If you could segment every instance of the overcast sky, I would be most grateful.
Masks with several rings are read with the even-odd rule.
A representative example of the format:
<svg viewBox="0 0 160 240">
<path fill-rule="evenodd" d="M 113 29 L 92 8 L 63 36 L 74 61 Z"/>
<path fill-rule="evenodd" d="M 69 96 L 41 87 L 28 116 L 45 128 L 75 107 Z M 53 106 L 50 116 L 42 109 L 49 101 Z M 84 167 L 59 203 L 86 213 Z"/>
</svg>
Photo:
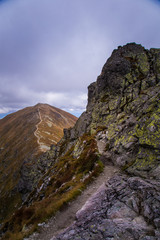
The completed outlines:
<svg viewBox="0 0 160 240">
<path fill-rule="evenodd" d="M 129 42 L 141 43 L 144 47 L 149 48 L 153 47 L 160 48 L 160 1 L 152 0 L 47 0 L 5 0 L 0 2 L 0 114 L 5 114 L 27 106 L 36 105 L 38 102 L 47 103 L 77 114 L 85 110 L 87 99 L 87 86 L 91 83 L 95 81 L 108 57 L 114 49 Z"/>
</svg>

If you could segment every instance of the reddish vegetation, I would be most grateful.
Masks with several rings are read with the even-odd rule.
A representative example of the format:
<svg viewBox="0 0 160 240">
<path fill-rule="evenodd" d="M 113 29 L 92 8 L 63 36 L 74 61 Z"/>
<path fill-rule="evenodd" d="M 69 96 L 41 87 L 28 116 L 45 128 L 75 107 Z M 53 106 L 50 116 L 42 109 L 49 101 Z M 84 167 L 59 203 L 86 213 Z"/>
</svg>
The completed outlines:
<svg viewBox="0 0 160 240">
<path fill-rule="evenodd" d="M 49 145 L 57 143 L 63 135 L 63 129 L 68 128 L 74 125 L 77 119 L 76 117 L 66 112 L 54 107 L 50 106 L 46 104 L 38 104 L 32 107 L 28 107 L 24 109 L 9 115 L 4 118 L 0 120 L 0 187 L 1 194 L 0 199 L 1 203 L 0 212 L 0 219 L 7 215 L 7 213 L 12 211 L 15 206 L 21 202 L 21 196 L 13 194 L 12 196 L 11 192 L 15 192 L 15 188 L 20 178 L 20 169 L 24 163 L 28 166 L 32 164 L 31 160 L 41 154 L 42 151 L 49 149 Z M 5 208 L 6 204 L 8 205 L 7 209 Z M 45 146 L 45 149 L 41 148 Z"/>
</svg>

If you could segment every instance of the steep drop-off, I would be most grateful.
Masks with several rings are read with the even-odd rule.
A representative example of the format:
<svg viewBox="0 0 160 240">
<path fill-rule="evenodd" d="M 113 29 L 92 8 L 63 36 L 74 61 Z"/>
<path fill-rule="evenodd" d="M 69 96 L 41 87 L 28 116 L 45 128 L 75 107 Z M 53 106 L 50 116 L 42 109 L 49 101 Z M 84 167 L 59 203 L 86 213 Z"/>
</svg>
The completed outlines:
<svg viewBox="0 0 160 240">
<path fill-rule="evenodd" d="M 64 128 L 68 128 L 74 125 L 77 119 L 77 118 L 70 114 L 59 109 L 46 104 L 37 104 L 36 106 L 23 109 L 7 116 L 3 119 L 0 120 L 0 193 L 0 221 L 9 214 L 10 215 L 14 209 L 16 209 L 32 190 L 34 185 L 38 180 L 41 175 L 45 172 L 51 163 L 45 161 L 40 163 L 36 159 L 45 151 L 50 149 L 50 145 L 56 144 L 62 137 Z"/>
<path fill-rule="evenodd" d="M 86 186 L 90 182 L 102 171 L 102 163 L 105 165 L 115 165 L 121 170 L 121 174 L 114 176 L 92 199 L 89 207 L 84 207 L 76 215 L 77 219 L 72 226 L 59 235 L 53 238 L 59 240 L 83 240 L 81 239 L 90 240 L 98 239 L 109 240 L 131 239 L 142 240 L 156 240 L 160 238 L 160 125 L 160 49 L 154 49 L 146 50 L 140 45 L 132 43 L 114 50 L 111 56 L 105 64 L 100 75 L 97 80 L 88 87 L 88 103 L 86 111 L 80 117 L 73 128 L 64 131 L 64 136 L 61 141 L 42 157 L 53 163 L 49 170 L 40 180 L 37 186 L 28 198 L 23 207 L 16 211 L 12 218 L 3 225 L 2 232 L 6 232 L 4 239 L 20 239 L 32 232 L 36 227 L 38 223 L 44 221 L 58 211 L 67 206 L 68 202 L 75 198 Z"/>
</svg>

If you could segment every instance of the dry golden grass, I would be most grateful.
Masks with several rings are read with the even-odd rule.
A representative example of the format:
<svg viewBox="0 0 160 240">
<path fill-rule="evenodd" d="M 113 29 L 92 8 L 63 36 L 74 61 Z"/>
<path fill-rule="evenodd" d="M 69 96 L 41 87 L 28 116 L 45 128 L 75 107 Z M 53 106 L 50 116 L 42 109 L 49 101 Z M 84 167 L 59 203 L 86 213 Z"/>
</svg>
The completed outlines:
<svg viewBox="0 0 160 240">
<path fill-rule="evenodd" d="M 41 123 L 38 130 L 43 138 L 43 143 L 48 146 L 54 143 L 58 142 L 63 135 L 63 128 L 69 127 L 73 126 L 77 119 L 77 118 L 68 113 L 56 108 L 50 106 L 45 104 L 38 104 L 37 106 L 31 107 L 26 108 L 15 113 L 11 114 L 0 120 L 0 189 L 1 193 L 0 200 L 0 222 L 5 219 L 9 218 L 15 210 L 17 208 L 21 205 L 21 197 L 20 193 L 16 190 L 16 186 L 19 181 L 21 177 L 20 168 L 25 164 L 31 172 L 33 164 L 33 159 L 36 159 L 41 153 L 35 134 L 40 121 L 40 114 L 43 121 Z M 51 121 L 48 126 L 47 121 Z M 49 135 L 45 133 L 49 133 Z"/>
<path fill-rule="evenodd" d="M 47 185 L 44 189 L 42 188 L 38 195 L 34 199 L 35 193 L 32 195 L 33 199 L 32 205 L 28 207 L 25 206 L 17 211 L 14 215 L 6 225 L 9 223 L 8 228 L 10 232 L 10 236 L 16 233 L 23 232 L 24 226 L 34 226 L 39 223 L 44 221 L 53 215 L 59 210 L 61 210 L 66 207 L 69 202 L 76 198 L 87 185 L 89 183 L 97 176 L 99 175 L 103 168 L 103 164 L 99 160 L 97 152 L 96 141 L 92 136 L 84 135 L 81 139 L 81 144 L 85 139 L 87 143 L 85 146 L 79 158 L 74 158 L 72 154 L 73 154 L 74 146 L 64 155 L 66 156 L 61 157 L 49 171 L 48 174 L 44 174 L 50 178 L 50 180 Z M 43 183 L 44 179 L 41 179 L 39 186 Z M 21 235 L 27 235 L 27 231 Z M 30 230 L 28 234 L 32 231 Z M 41 199 L 42 194 L 43 198 Z"/>
</svg>

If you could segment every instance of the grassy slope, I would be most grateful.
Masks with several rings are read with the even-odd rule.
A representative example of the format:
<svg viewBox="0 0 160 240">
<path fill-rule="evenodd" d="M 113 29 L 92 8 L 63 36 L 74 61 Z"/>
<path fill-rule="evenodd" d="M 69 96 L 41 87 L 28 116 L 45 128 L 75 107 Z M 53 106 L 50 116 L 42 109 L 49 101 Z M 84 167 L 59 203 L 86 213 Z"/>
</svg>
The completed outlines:
<svg viewBox="0 0 160 240">
<path fill-rule="evenodd" d="M 21 202 L 19 194 L 13 195 L 11 192 L 14 188 L 18 181 L 20 176 L 19 170 L 23 163 L 26 158 L 30 158 L 31 155 L 36 154 L 35 150 L 38 148 L 37 140 L 33 133 L 36 129 L 35 125 L 39 122 L 38 114 L 37 109 L 33 109 L 31 112 L 31 108 L 27 108 L 16 113 L 9 115 L 5 118 L 0 121 L 0 145 L 1 149 L 0 170 L 1 168 L 0 174 L 1 204 L 1 214 L 2 218 L 8 214 L 13 209 L 15 205 Z M 8 207 L 6 209 L 6 203 Z"/>
<path fill-rule="evenodd" d="M 65 128 L 73 126 L 77 118 L 68 113 L 56 108 L 50 106 L 45 104 L 39 104 L 33 107 L 29 107 L 7 116 L 4 119 L 0 120 L 0 182 L 1 197 L 0 195 L 0 221 L 5 217 L 6 219 L 21 203 L 21 196 L 17 190 L 16 186 L 21 176 L 20 170 L 25 161 L 28 167 L 32 167 L 32 162 L 33 158 L 36 159 L 40 155 L 41 151 L 37 142 L 37 139 L 34 133 L 36 131 L 36 127 L 40 121 L 39 112 L 41 113 L 42 120 L 41 124 L 38 129 L 40 136 L 45 137 L 40 139 L 42 139 L 44 144 L 48 146 L 59 141 L 63 135 L 63 128 Z M 46 124 L 48 120 L 51 124 Z M 50 138 L 47 138 L 49 134 Z"/>
<path fill-rule="evenodd" d="M 40 134 L 41 140 L 40 138 L 40 143 L 45 145 L 48 147 L 50 147 L 50 145 L 55 144 L 58 142 L 59 142 L 63 135 L 63 129 L 65 128 L 69 128 L 74 125 L 77 119 L 76 117 L 72 115 L 57 108 L 53 107 L 50 106 L 46 104 L 42 105 L 43 104 L 37 104 L 38 107 L 41 119 L 42 120 L 38 126 L 38 127 Z"/>
<path fill-rule="evenodd" d="M 17 211 L 14 215 L 10 220 L 9 228 L 10 232 L 5 235 L 4 239 L 22 239 L 30 233 L 36 229 L 38 223 L 44 221 L 48 218 L 67 205 L 68 202 L 72 200 L 78 195 L 79 195 L 89 182 L 93 180 L 93 178 L 99 175 L 103 168 L 102 164 L 99 160 L 99 156 L 96 143 L 94 136 L 85 135 L 79 139 L 75 145 L 71 147 L 67 153 L 57 161 L 54 165 L 43 177 L 40 181 L 37 188 L 30 196 L 30 200 L 32 200 L 32 203 L 29 207 L 25 206 Z M 77 149 L 77 145 L 80 146 L 81 149 Z M 63 149 L 63 145 L 61 145 L 61 150 Z M 5 226 L 7 226 L 7 222 Z"/>
</svg>

